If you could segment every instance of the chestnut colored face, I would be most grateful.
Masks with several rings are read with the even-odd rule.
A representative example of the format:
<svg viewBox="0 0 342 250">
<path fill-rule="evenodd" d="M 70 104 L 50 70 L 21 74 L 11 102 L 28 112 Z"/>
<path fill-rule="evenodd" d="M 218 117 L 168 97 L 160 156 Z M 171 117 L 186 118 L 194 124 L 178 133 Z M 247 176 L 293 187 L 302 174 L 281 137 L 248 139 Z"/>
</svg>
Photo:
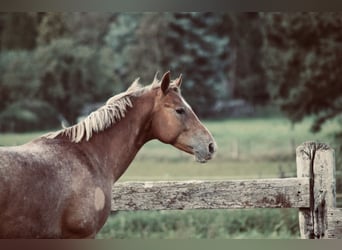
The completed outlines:
<svg viewBox="0 0 342 250">
<path fill-rule="evenodd" d="M 170 84 L 169 72 L 166 72 L 161 81 L 161 86 L 158 90 L 158 96 L 156 102 L 152 120 L 152 129 L 154 133 L 154 137 L 165 143 L 170 144 L 181 150 L 194 155 L 197 161 L 203 163 L 212 158 L 217 148 L 215 140 L 207 129 L 200 121 L 191 108 L 183 98 L 180 92 L 181 80 L 182 82 L 181 76 L 171 83 Z"/>
</svg>

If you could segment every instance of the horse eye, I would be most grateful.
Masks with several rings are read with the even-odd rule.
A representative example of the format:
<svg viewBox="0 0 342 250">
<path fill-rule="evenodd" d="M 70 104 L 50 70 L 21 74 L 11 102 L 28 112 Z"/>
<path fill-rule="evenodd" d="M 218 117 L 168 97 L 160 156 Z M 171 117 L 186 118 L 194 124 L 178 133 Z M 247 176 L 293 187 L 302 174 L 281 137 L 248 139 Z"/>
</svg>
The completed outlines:
<svg viewBox="0 0 342 250">
<path fill-rule="evenodd" d="M 174 111 L 178 112 L 176 113 L 182 115 L 185 114 L 185 109 L 183 108 L 178 108 Z"/>
</svg>

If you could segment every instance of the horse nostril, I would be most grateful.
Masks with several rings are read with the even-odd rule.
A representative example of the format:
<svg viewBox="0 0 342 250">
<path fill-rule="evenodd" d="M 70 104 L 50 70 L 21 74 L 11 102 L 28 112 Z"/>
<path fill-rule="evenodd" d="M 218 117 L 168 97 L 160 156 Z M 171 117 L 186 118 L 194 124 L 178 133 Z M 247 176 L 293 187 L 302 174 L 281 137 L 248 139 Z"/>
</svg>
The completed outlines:
<svg viewBox="0 0 342 250">
<path fill-rule="evenodd" d="M 215 148 L 213 143 L 210 143 L 208 147 L 210 153 L 213 154 L 215 152 Z"/>
</svg>

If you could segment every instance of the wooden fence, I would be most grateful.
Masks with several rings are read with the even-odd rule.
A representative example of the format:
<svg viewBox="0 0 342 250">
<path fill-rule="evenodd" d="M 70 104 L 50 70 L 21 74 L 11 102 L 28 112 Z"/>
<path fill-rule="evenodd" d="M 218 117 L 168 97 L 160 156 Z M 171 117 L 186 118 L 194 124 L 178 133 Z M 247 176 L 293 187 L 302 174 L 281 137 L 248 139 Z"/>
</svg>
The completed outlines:
<svg viewBox="0 0 342 250">
<path fill-rule="evenodd" d="M 248 208 L 298 208 L 300 232 L 302 238 L 314 239 L 331 238 L 342 238 L 342 209 L 336 208 L 335 165 L 334 150 L 324 144 L 312 142 L 306 142 L 296 149 L 297 178 L 242 180 L 212 181 L 178 181 L 156 182 L 136 182 L 116 183 L 113 188 L 112 211 L 127 210 L 171 210 L 194 209 L 225 209 Z"/>
</svg>

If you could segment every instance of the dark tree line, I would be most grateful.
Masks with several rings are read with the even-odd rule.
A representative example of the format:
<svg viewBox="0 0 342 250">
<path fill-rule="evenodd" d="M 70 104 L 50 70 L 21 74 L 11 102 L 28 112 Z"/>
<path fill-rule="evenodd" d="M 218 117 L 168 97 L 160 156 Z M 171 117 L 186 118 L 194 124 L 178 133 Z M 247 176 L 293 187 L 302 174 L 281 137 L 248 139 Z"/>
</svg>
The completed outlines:
<svg viewBox="0 0 342 250">
<path fill-rule="evenodd" d="M 284 112 L 294 122 L 299 121 L 306 116 L 314 115 L 315 119 L 311 129 L 314 131 L 319 131 L 323 123 L 327 120 L 341 115 L 342 105 L 342 33 L 338 31 L 342 29 L 342 13 L 294 13 L 292 14 L 268 14 L 264 16 L 265 20 L 266 40 L 264 64 L 265 71 L 268 77 L 270 93 L 272 93 L 273 99 L 277 101 Z"/>
<path fill-rule="evenodd" d="M 294 123 L 309 115 L 314 115 L 316 119 L 312 128 L 316 132 L 326 120 L 340 115 L 342 107 L 340 77 L 342 52 L 341 13 L 157 13 L 49 13 L 0 13 L 0 130 L 16 130 L 47 129 L 59 125 L 61 119 L 75 124 L 85 104 L 103 101 L 110 96 L 124 90 L 135 78 L 140 76 L 143 83 L 150 83 L 155 73 L 171 70 L 173 77 L 183 74 L 185 82 L 183 93 L 200 116 L 205 117 L 213 117 L 213 108 L 218 101 L 223 102 L 238 98 L 243 99 L 254 105 L 277 104 Z"/>
</svg>

